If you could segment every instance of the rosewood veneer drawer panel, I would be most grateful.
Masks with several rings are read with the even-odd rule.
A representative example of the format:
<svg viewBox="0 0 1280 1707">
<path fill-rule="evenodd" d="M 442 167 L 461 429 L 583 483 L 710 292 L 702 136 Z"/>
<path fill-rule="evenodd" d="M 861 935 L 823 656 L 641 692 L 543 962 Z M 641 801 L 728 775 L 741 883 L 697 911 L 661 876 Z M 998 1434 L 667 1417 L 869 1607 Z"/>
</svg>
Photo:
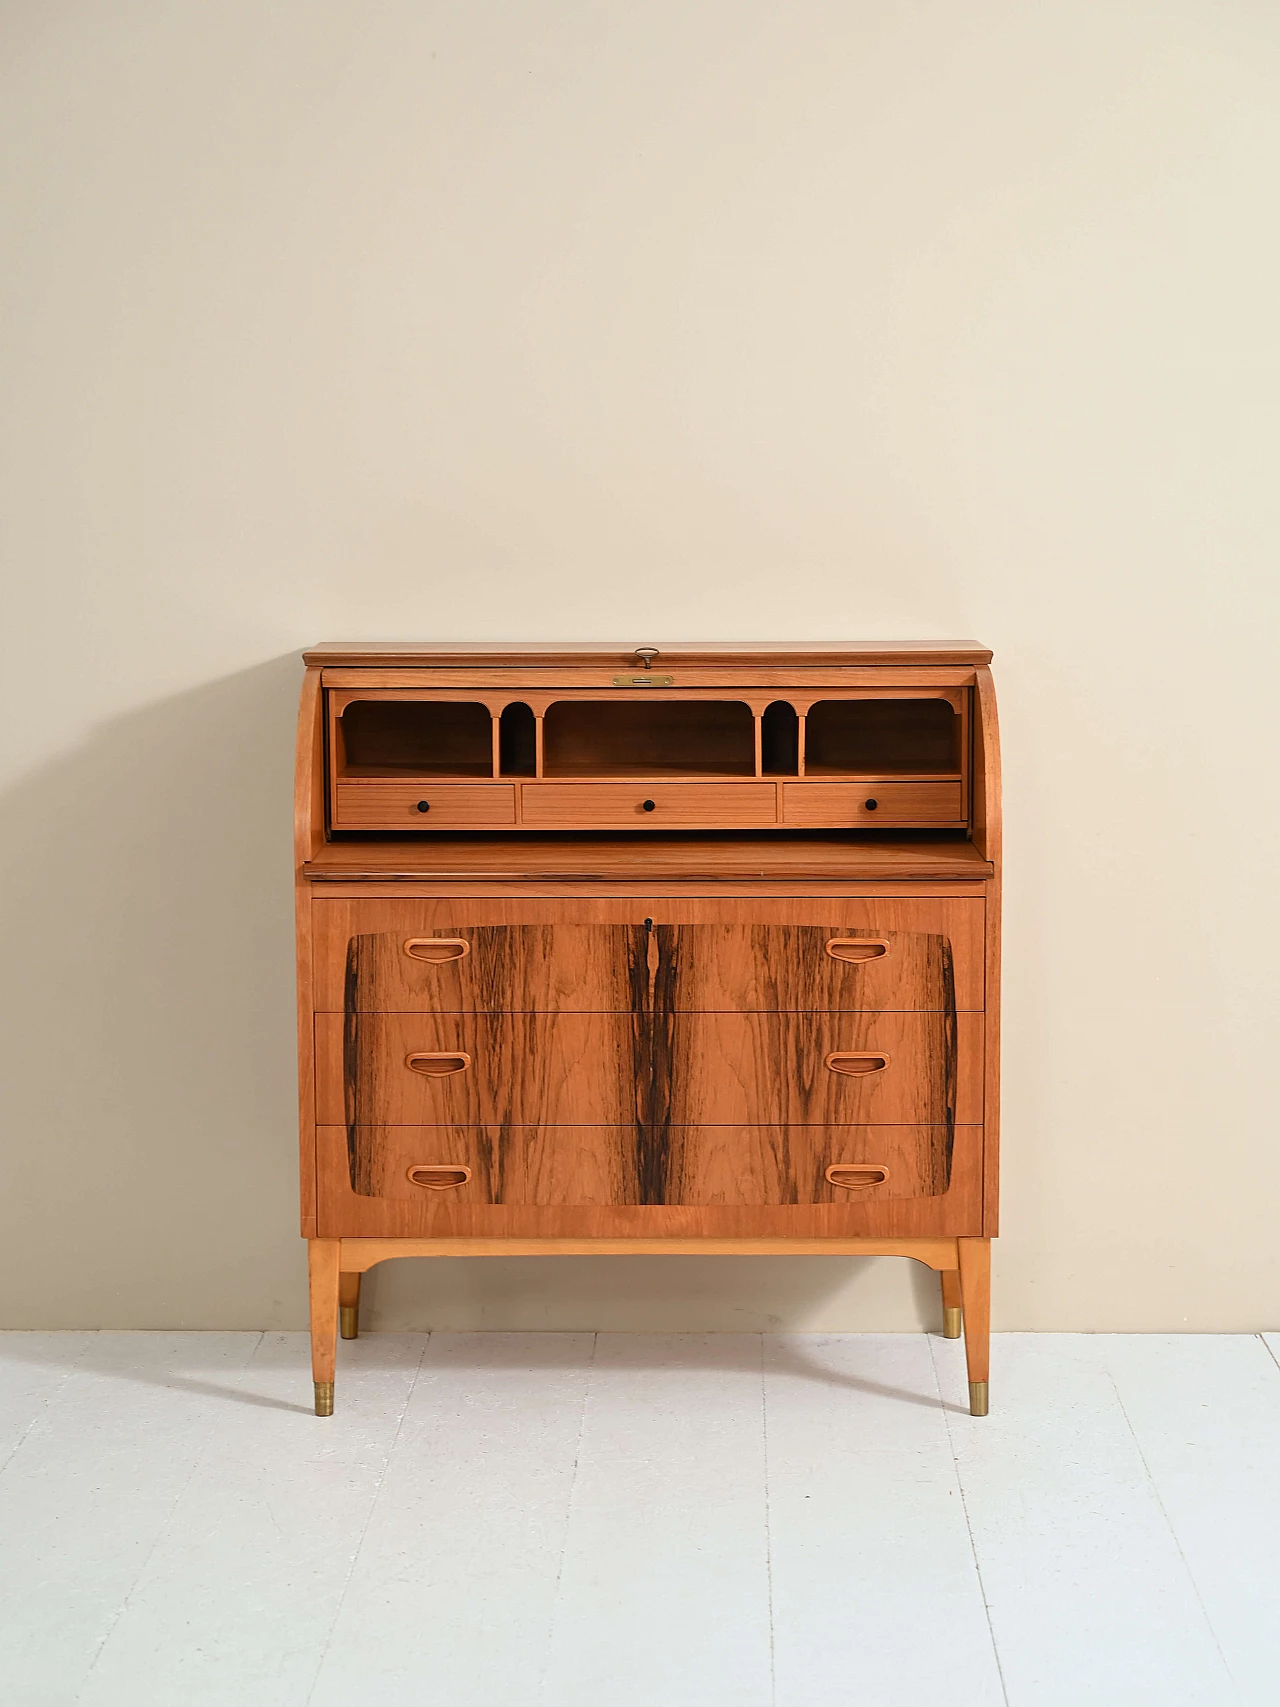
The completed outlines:
<svg viewBox="0 0 1280 1707">
<path fill-rule="evenodd" d="M 665 1128 L 455 1124 L 434 1126 L 374 1125 L 320 1127 L 322 1191 L 337 1203 L 348 1193 L 391 1202 L 565 1206 L 776 1206 L 899 1200 L 941 1196 L 963 1178 L 975 1186 L 981 1176 L 981 1127 L 855 1126 L 836 1127 L 724 1126 Z"/>
<path fill-rule="evenodd" d="M 331 817 L 335 830 L 387 830 L 404 832 L 428 829 L 482 829 L 512 827 L 516 821 L 514 784 L 458 784 L 363 778 L 336 782 Z"/>
<path fill-rule="evenodd" d="M 654 1107 L 674 1125 L 937 1125 L 982 1123 L 983 1015 L 907 1014 L 842 1015 L 786 1013 L 676 1015 L 667 1041 L 656 1043 Z"/>
<path fill-rule="evenodd" d="M 674 1011 L 765 1011 L 842 1012 L 982 1010 L 983 1004 L 983 903 L 935 901 L 922 906 L 908 902 L 831 903 L 831 924 L 703 924 L 655 926 L 656 944 L 666 1004 Z M 914 904 L 926 929 L 912 929 Z"/>
<path fill-rule="evenodd" d="M 348 1187 L 358 1195 L 399 1202 L 594 1206 L 639 1203 L 637 1132 L 634 1126 L 452 1125 L 364 1125 L 322 1128 L 321 1179 L 332 1181 L 341 1197 Z"/>
<path fill-rule="evenodd" d="M 975 1187 L 981 1180 L 982 1126 L 846 1125 L 837 1127 L 794 1125 L 729 1126 L 670 1127 L 666 1131 L 667 1202 L 696 1206 L 855 1203 L 942 1196 L 962 1177 Z"/>
<path fill-rule="evenodd" d="M 316 1015 L 316 1081 L 318 1122 L 379 1125 L 486 1124 L 634 1124 L 637 1117 L 637 1044 L 629 1014 L 351 1014 Z"/>
<path fill-rule="evenodd" d="M 772 783 L 571 783 L 543 782 L 522 785 L 522 821 L 526 827 L 553 829 L 579 828 L 668 829 L 673 828 L 761 827 L 774 824 L 777 816 L 776 786 Z"/>
<path fill-rule="evenodd" d="M 787 825 L 814 828 L 838 828 L 858 824 L 870 828 L 900 826 L 958 825 L 964 823 L 963 788 L 959 781 L 880 781 L 861 783 L 796 782 L 783 784 L 783 820 Z"/>
<path fill-rule="evenodd" d="M 398 930 L 319 933 L 321 1006 L 361 1011 L 510 1012 L 631 1012 L 636 959 L 644 960 L 648 944 L 643 925 L 544 924 L 472 925 L 451 922 L 424 926 L 414 906 L 391 903 L 376 909 L 381 918 L 401 912 L 405 921 Z M 357 925 L 365 905 L 344 914 Z"/>
<path fill-rule="evenodd" d="M 973 1012 L 984 1007 L 984 901 L 930 897 L 753 903 L 774 922 L 743 923 L 732 918 L 733 904 L 700 903 L 703 912 L 729 911 L 725 922 L 667 923 L 663 918 L 690 912 L 690 905 L 657 898 L 594 905 L 632 913 L 628 923 L 523 922 L 477 924 L 465 901 L 320 899 L 312 904 L 317 1009 L 565 1012 L 627 1010 L 639 1003 L 677 1009 L 853 1011 L 959 1009 Z M 641 922 L 646 915 L 658 918 L 651 937 Z M 808 918 L 803 925 L 788 921 L 788 909 Z"/>
</svg>

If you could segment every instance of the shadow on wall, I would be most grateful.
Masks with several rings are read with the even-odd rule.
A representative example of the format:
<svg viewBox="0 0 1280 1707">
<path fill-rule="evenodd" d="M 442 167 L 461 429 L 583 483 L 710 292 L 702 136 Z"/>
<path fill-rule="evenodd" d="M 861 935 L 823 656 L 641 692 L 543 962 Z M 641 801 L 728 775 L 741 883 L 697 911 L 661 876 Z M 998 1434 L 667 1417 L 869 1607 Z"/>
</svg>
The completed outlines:
<svg viewBox="0 0 1280 1707">
<path fill-rule="evenodd" d="M 6 865 L 0 945 L 5 970 L 0 1048 L 8 1120 L 9 1188 L 4 1195 L 2 1321 L 11 1326 L 294 1326 L 305 1317 L 305 1281 L 297 1230 L 295 1043 L 292 925 L 292 765 L 300 665 L 291 654 L 106 724 L 82 749 L 22 782 L 0 800 L 0 842 Z"/>
<path fill-rule="evenodd" d="M 0 1327 L 295 1328 L 306 1324 L 305 1256 L 298 1236 L 292 851 L 292 771 L 300 663 L 292 654 L 112 721 L 83 747 L 0 797 L 0 848 L 4 852 L 0 1066 L 5 1089 L 7 1184 L 0 1213 Z M 587 1258 L 398 1262 L 366 1277 L 367 1323 L 388 1328 L 763 1330 L 792 1326 L 905 1328 L 939 1319 L 936 1276 L 915 1264 L 837 1259 Z"/>
<path fill-rule="evenodd" d="M 385 1261 L 364 1275 L 361 1298 L 361 1324 L 372 1331 L 478 1330 L 660 1332 L 803 1332 L 940 1330 L 942 1321 L 939 1276 L 918 1262 L 892 1258 L 715 1256 L 600 1256 Z"/>
</svg>

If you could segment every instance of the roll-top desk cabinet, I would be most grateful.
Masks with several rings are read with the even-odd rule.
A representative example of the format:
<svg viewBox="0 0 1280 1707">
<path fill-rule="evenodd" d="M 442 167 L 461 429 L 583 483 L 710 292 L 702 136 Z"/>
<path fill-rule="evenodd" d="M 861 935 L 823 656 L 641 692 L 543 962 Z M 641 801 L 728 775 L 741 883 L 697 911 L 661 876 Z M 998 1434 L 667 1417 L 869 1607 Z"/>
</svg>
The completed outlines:
<svg viewBox="0 0 1280 1707">
<path fill-rule="evenodd" d="M 988 1407 L 989 1253 L 997 1215 L 1000 797 L 997 725 L 988 650 L 962 644 L 646 646 L 327 645 L 307 653 L 298 742 L 296 810 L 302 1225 L 308 1243 L 316 1412 L 332 1411 L 337 1333 L 356 1335 L 361 1273 L 399 1256 L 631 1253 L 900 1254 L 939 1271 L 945 1335 L 965 1338 L 972 1413 Z"/>
</svg>

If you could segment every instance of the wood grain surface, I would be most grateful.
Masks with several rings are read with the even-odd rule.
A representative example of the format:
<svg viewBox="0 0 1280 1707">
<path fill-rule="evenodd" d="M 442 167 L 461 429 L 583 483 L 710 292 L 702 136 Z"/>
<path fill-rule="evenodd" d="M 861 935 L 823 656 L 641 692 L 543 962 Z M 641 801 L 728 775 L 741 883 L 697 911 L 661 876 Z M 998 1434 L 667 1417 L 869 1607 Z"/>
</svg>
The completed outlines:
<svg viewBox="0 0 1280 1707">
<path fill-rule="evenodd" d="M 589 828 L 618 829 L 657 834 L 673 826 L 691 829 L 716 829 L 726 826 L 759 827 L 777 822 L 777 787 L 772 781 L 724 782 L 679 782 L 640 780 L 633 782 L 538 782 L 521 784 L 521 821 L 530 828 L 556 830 Z"/>
<path fill-rule="evenodd" d="M 945 1194 L 950 1184 L 944 1152 L 945 1128 L 901 1126 L 781 1127 L 721 1126 L 677 1131 L 673 1148 L 683 1161 L 679 1187 L 669 1200 L 681 1205 L 726 1206 L 878 1202 Z M 451 1201 L 464 1206 L 492 1204 L 592 1207 L 639 1202 L 633 1178 L 630 1196 L 619 1191 L 624 1172 L 615 1159 L 626 1152 L 628 1131 L 616 1127 L 440 1124 L 362 1127 L 357 1134 L 357 1152 L 366 1159 L 365 1180 L 375 1189 L 360 1194 L 394 1202 L 420 1202 L 426 1188 L 410 1179 L 414 1168 L 469 1170 L 467 1180 L 446 1187 Z M 882 1185 L 843 1190 L 826 1179 L 828 1167 L 883 1167 L 888 1176 Z M 960 1127 L 955 1136 L 961 1163 L 972 1163 L 980 1131 Z"/>
<path fill-rule="evenodd" d="M 319 668 L 310 668 L 305 673 L 300 702 L 295 751 L 294 820 L 297 1033 L 298 1045 L 300 1230 L 304 1238 L 313 1238 L 317 1233 L 315 1118 L 314 1027 L 312 1017 L 314 978 L 311 955 L 312 886 L 300 876 L 303 865 L 324 846 L 324 805 L 325 791 L 323 701 Z"/>
<path fill-rule="evenodd" d="M 437 826 L 450 829 L 511 828 L 516 822 L 516 794 L 514 784 L 498 782 L 467 784 L 445 783 L 430 779 L 403 781 L 380 778 L 343 779 L 333 785 L 333 825 L 340 830 L 386 830 L 397 833 Z M 421 812 L 419 804 L 426 800 L 428 813 Z"/>
<path fill-rule="evenodd" d="M 639 1235 L 621 1238 L 604 1236 L 589 1239 L 553 1236 L 509 1239 L 479 1236 L 392 1239 L 375 1237 L 348 1237 L 341 1239 L 341 1260 L 359 1274 L 384 1261 L 420 1257 L 470 1257 L 624 1255 L 793 1256 L 827 1255 L 853 1257 L 897 1256 L 916 1260 L 939 1272 L 956 1263 L 956 1239 L 952 1236 L 895 1237 L 835 1236 L 820 1239 L 809 1237 L 658 1237 Z"/>
<path fill-rule="evenodd" d="M 530 1123 L 628 1126 L 637 1120 L 638 1076 L 634 1018 L 629 1012 L 573 1014 L 374 1014 L 317 1015 L 317 1119 L 358 1124 Z M 407 1065 L 414 1054 L 455 1052 L 471 1057 L 468 1067 L 445 1076 L 432 1076 Z"/>
<path fill-rule="evenodd" d="M 524 1005 L 554 1013 L 631 1007 L 632 933 L 651 917 L 661 942 L 677 927 L 688 947 L 679 954 L 680 976 L 671 996 L 676 1010 L 947 1011 L 982 1011 L 984 1004 L 983 900 L 912 896 L 845 899 L 692 899 L 576 900 L 316 899 L 311 909 L 315 966 L 314 1005 L 320 1011 L 370 1010 L 511 1011 Z M 419 937 L 462 938 L 471 948 L 466 958 L 434 966 L 406 955 L 405 944 Z M 862 964 L 841 963 L 826 954 L 826 943 L 843 937 L 884 940 L 886 955 Z"/>
<path fill-rule="evenodd" d="M 985 1148 L 984 1232 L 989 1239 L 998 1233 L 999 1213 L 1000 1101 L 1001 1085 L 1000 1036 L 1002 929 L 1002 767 L 996 697 L 991 671 L 985 667 L 975 673 L 976 714 L 974 720 L 974 836 L 981 853 L 992 862 L 993 877 L 987 885 L 988 900 L 985 939 L 987 1008 L 985 1109 L 988 1132 Z"/>
<path fill-rule="evenodd" d="M 544 923 L 478 924 L 470 922 L 432 926 L 420 910 L 395 903 L 378 910 L 378 923 L 390 913 L 406 920 L 400 930 L 350 932 L 350 925 L 363 923 L 364 906 L 345 910 L 325 948 L 344 960 L 340 995 L 332 980 L 327 987 L 344 1011 L 383 1012 L 425 1010 L 443 1013 L 536 1012 L 552 1014 L 632 1011 L 631 964 L 644 924 Z M 467 954 L 435 965 L 419 957 L 424 942 L 454 938 L 467 945 Z"/>
<path fill-rule="evenodd" d="M 782 785 L 782 814 L 786 824 L 804 827 L 857 827 L 953 825 L 964 823 L 963 788 L 961 781 L 894 781 L 866 779 L 855 782 L 787 782 Z"/>
<path fill-rule="evenodd" d="M 656 646 L 653 668 L 662 669 L 676 662 L 714 666 L 721 664 L 774 666 L 780 668 L 825 664 L 845 666 L 984 664 L 991 660 L 991 651 L 974 641 L 786 642 L 707 643 L 644 641 L 519 643 L 487 642 L 320 642 L 302 655 L 309 666 L 490 666 L 531 670 L 596 663 L 611 669 L 634 670 L 638 665 L 637 646 Z"/>
<path fill-rule="evenodd" d="M 955 1126 L 982 1120 L 982 1016 L 955 1012 L 953 964 L 948 938 L 923 933 L 879 932 L 871 940 L 879 956 L 863 963 L 832 958 L 830 945 L 850 952 L 860 939 L 852 926 L 652 924 L 450 926 L 439 936 L 453 957 L 436 964 L 418 957 L 434 940 L 421 934 L 363 933 L 348 937 L 343 1012 L 316 1015 L 317 1119 L 347 1127 L 350 1181 L 357 1194 L 375 1197 L 400 1184 L 401 1161 L 386 1162 L 380 1129 L 422 1126 L 467 1136 L 465 1148 L 435 1161 L 468 1169 L 464 1200 L 504 1200 L 507 1175 L 525 1202 L 529 1179 L 554 1173 L 559 1202 L 629 1204 L 804 1202 L 833 1195 L 824 1170 L 836 1163 L 877 1162 L 889 1171 L 878 1192 L 892 1197 L 942 1193 L 949 1184 Z M 847 1155 L 822 1138 L 792 1136 L 796 1129 L 865 1126 L 920 1128 L 888 1157 Z M 539 1138 L 528 1161 L 504 1152 L 516 1127 L 583 1129 L 579 1143 L 554 1155 Z M 918 1011 L 866 1012 L 831 1008 L 868 977 Z M 408 1012 L 390 1008 L 407 993 L 418 1004 L 434 995 L 450 1004 Z M 720 1129 L 751 1130 L 749 1147 Z M 574 1184 L 572 1158 L 584 1177 Z"/>
<path fill-rule="evenodd" d="M 386 1195 L 359 1194 L 351 1187 L 348 1130 L 340 1124 L 317 1127 L 319 1225 L 330 1236 L 453 1237 L 795 1237 L 972 1235 L 980 1231 L 982 1208 L 982 1128 L 956 1126 L 950 1184 L 946 1192 L 897 1198 L 880 1193 L 827 1192 L 816 1202 L 710 1202 L 698 1204 L 576 1203 L 563 1201 L 610 1183 L 599 1167 L 602 1133 L 562 1129 L 477 1135 L 460 1129 L 384 1128 L 361 1135 L 361 1146 L 387 1185 Z M 754 1198 L 783 1188 L 775 1159 L 784 1151 L 777 1137 L 756 1148 L 755 1133 L 711 1133 L 707 1171 L 690 1186 L 709 1198 L 716 1192 Z M 486 1143 L 503 1190 L 525 1191 L 557 1201 L 485 1203 L 472 1183 L 446 1192 L 413 1188 L 401 1177 L 414 1162 L 460 1162 L 479 1174 Z M 846 1129 L 831 1138 L 842 1159 L 886 1159 L 894 1142 L 907 1152 L 918 1138 L 881 1129 Z M 733 1185 L 718 1183 L 722 1157 L 731 1164 Z M 585 1156 L 574 1148 L 585 1138 Z"/>
<path fill-rule="evenodd" d="M 974 964 L 980 949 L 980 918 L 965 914 L 966 903 L 886 902 L 833 908 L 823 924 L 759 921 L 760 907 L 753 909 L 759 922 L 662 923 L 660 911 L 653 924 L 660 957 L 672 964 L 669 1004 L 674 1012 L 761 1012 L 956 1011 L 956 957 L 950 933 L 936 925 L 952 925 L 958 930 L 967 1010 L 983 1006 Z M 883 952 L 864 962 L 843 960 L 828 952 L 829 946 L 861 941 L 882 946 Z"/>
<path fill-rule="evenodd" d="M 417 839 L 326 843 L 305 862 L 302 874 L 312 882 L 408 883 L 474 882 L 585 885 L 625 882 L 651 891 L 662 882 L 718 887 L 732 884 L 819 880 L 855 888 L 863 882 L 941 879 L 982 879 L 994 869 L 973 843 L 962 838 L 891 840 L 876 832 L 856 840 L 852 834 L 779 832 L 767 834 L 665 836 L 646 832 L 643 841 L 632 835 L 423 835 Z"/>
<path fill-rule="evenodd" d="M 669 1023 L 665 1053 L 655 1048 L 654 1124 L 678 1126 L 765 1124 L 793 1125 L 898 1124 L 943 1126 L 982 1121 L 982 1016 L 934 1014 L 691 1014 L 674 1016 Z M 837 1051 L 882 1052 L 889 1065 L 864 1076 L 849 1076 L 824 1066 L 826 1055 Z"/>
<path fill-rule="evenodd" d="M 542 713 L 561 687 L 584 696 L 639 666 L 632 646 L 350 646 L 312 652 L 298 747 L 297 829 L 303 1229 L 326 1238 L 516 1241 L 690 1241 L 731 1242 L 976 1239 L 995 1230 L 1000 819 L 998 736 L 987 649 L 964 643 L 861 646 L 666 646 L 653 664 L 692 700 L 729 688 L 757 714 L 770 701 L 941 692 L 953 696 L 972 736 L 959 743 L 970 784 L 938 773 L 878 778 L 874 788 L 835 770 L 840 755 L 813 753 L 828 769 L 824 781 L 703 777 L 716 753 L 684 752 L 697 780 L 628 779 L 621 754 L 613 782 L 569 775 L 554 781 L 527 754 L 513 781 L 422 783 L 372 770 L 341 778 L 335 841 L 325 837 L 325 778 L 326 690 L 472 696 L 495 718 L 515 699 Z M 964 1266 L 977 1367 L 985 1367 L 985 1250 L 972 1249 Z M 957 805 L 957 822 L 972 788 L 973 837 L 907 828 Z M 404 951 L 411 937 L 465 937 L 466 952 L 437 964 Z M 541 828 L 486 816 L 500 793 L 519 819 L 521 793 L 552 813 Z M 883 942 L 885 953 L 836 961 L 825 950 L 833 936 Z M 464 807 L 474 792 L 485 816 L 450 829 L 430 790 Z M 802 813 L 834 813 L 838 830 L 778 826 L 781 802 Z M 461 1068 L 435 1076 L 410 1066 L 411 1055 L 452 1054 Z M 401 832 L 363 841 L 340 830 L 388 828 L 388 784 Z M 712 831 L 723 810 L 761 810 L 768 815 Z M 872 1072 L 834 1073 L 828 1058 L 853 1054 Z M 659 827 L 678 808 L 683 834 Z M 327 1260 L 319 1312 L 329 1315 Z M 750 764 L 762 762 L 757 726 Z"/>
</svg>

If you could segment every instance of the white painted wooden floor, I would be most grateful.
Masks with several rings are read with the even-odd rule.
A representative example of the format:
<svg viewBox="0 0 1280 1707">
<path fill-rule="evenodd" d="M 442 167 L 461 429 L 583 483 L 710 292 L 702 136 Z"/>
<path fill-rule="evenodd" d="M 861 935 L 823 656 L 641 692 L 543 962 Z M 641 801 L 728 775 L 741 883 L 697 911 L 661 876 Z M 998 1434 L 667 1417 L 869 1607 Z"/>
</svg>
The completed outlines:
<svg viewBox="0 0 1280 1707">
<path fill-rule="evenodd" d="M 306 1341 L 300 1334 L 84 1334 L 0 1335 L 0 1694 L 8 1707 L 401 1707 L 899 1707 L 1082 1707 L 1280 1704 L 1280 1340 L 1243 1336 L 997 1336 L 990 1417 L 968 1417 L 961 1346 L 923 1336 L 373 1335 L 340 1347 L 336 1416 L 313 1418 Z"/>
</svg>

